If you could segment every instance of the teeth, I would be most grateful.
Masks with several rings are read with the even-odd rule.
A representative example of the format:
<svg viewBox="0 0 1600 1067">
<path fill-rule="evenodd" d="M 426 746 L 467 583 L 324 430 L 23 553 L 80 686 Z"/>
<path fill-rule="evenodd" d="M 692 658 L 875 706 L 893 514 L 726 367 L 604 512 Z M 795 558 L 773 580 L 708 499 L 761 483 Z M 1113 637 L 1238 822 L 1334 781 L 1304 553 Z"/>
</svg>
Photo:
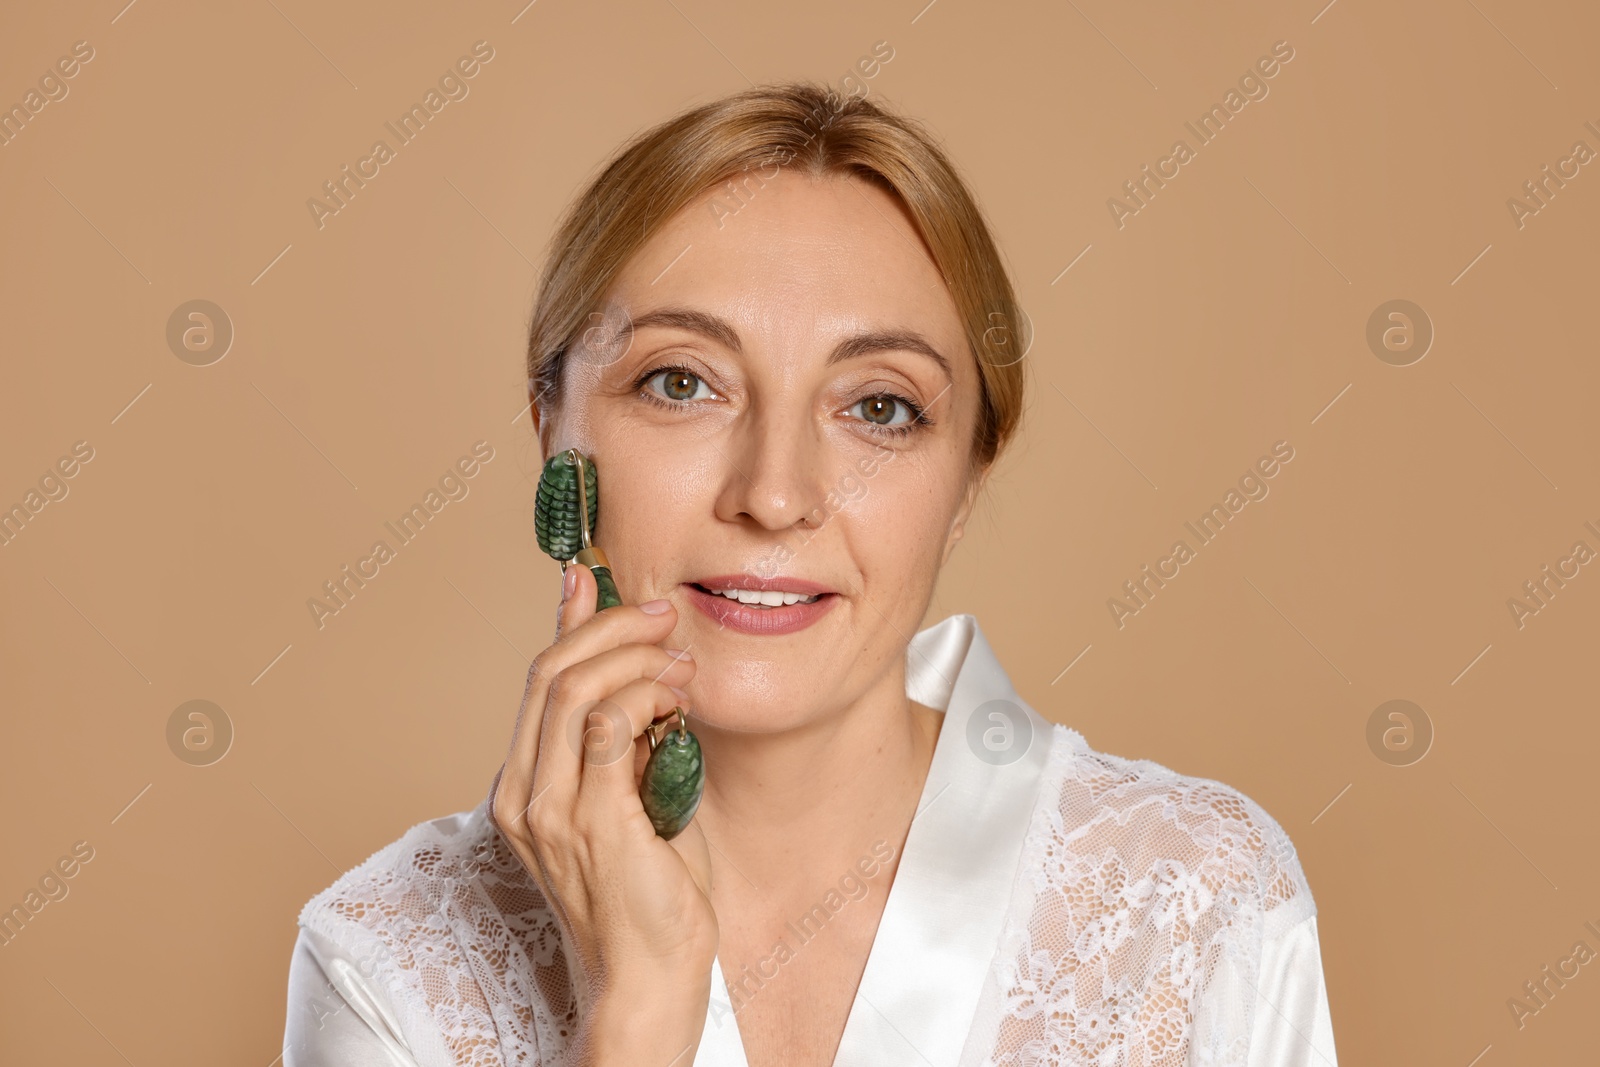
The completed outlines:
<svg viewBox="0 0 1600 1067">
<path fill-rule="evenodd" d="M 713 589 L 712 592 L 742 604 L 772 607 L 814 602 L 818 596 L 776 591 L 767 591 L 720 589 Z"/>
</svg>

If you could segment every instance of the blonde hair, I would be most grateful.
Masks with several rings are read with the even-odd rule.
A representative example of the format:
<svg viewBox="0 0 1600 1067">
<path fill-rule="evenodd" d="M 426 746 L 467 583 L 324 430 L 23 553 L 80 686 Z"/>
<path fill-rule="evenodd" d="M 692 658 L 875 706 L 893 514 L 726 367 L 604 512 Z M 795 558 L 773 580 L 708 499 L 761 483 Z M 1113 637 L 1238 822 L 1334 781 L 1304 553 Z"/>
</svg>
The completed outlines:
<svg viewBox="0 0 1600 1067">
<path fill-rule="evenodd" d="M 570 207 L 555 234 L 532 314 L 527 358 L 530 391 L 543 412 L 560 405 L 564 357 L 628 260 L 666 220 L 711 187 L 736 180 L 745 188 L 777 177 L 776 169 L 762 178 L 762 170 L 789 165 L 811 176 L 846 175 L 869 181 L 905 205 L 952 295 L 980 373 L 982 397 L 971 452 L 972 469 L 988 465 L 1014 433 L 1022 412 L 1023 386 L 1021 310 L 982 213 L 951 162 L 920 123 L 868 101 L 813 82 L 801 81 L 752 88 L 688 110 L 639 134 L 622 147 Z"/>
</svg>

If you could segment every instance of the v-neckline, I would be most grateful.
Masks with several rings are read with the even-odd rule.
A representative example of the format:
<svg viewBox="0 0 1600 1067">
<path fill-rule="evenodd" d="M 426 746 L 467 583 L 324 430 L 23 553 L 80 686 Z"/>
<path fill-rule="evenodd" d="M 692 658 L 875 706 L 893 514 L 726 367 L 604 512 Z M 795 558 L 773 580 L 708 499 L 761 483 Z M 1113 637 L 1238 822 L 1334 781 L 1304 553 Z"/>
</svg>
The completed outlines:
<svg viewBox="0 0 1600 1067">
<path fill-rule="evenodd" d="M 918 1067 L 955 1067 L 1002 931 L 1039 782 L 1055 734 L 1053 726 L 1019 698 L 972 615 L 959 613 L 915 635 L 908 650 L 907 693 L 912 700 L 945 712 L 926 779 L 835 1056 L 835 1065 L 904 1063 Z M 720 961 L 714 957 L 707 1019 L 693 1067 L 749 1067 Z M 985 740 L 995 728 L 1007 730 L 1012 747 L 995 751 Z"/>
</svg>

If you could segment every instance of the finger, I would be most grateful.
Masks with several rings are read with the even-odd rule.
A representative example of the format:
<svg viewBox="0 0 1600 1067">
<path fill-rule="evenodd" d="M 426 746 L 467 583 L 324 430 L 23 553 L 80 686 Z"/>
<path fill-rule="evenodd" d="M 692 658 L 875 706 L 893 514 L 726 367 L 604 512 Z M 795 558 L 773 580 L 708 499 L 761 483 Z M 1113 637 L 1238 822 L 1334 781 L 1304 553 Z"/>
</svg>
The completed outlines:
<svg viewBox="0 0 1600 1067">
<path fill-rule="evenodd" d="M 563 598 L 558 608 L 556 634 L 557 640 L 578 627 L 596 614 L 597 584 L 591 568 L 583 564 L 569 563 L 563 575 Z M 569 593 L 567 586 L 568 582 L 574 583 Z"/>
<path fill-rule="evenodd" d="M 539 654 L 532 669 L 517 730 L 508 759 L 531 779 L 543 730 L 542 719 L 549 705 L 549 691 L 552 681 L 570 666 L 627 642 L 654 645 L 668 637 L 676 624 L 676 610 L 667 601 L 664 612 L 652 614 L 639 607 L 623 605 L 598 613 L 577 608 L 572 617 L 586 616 L 583 624 L 560 634 L 554 643 Z M 584 566 L 576 565 L 576 587 L 570 602 L 586 596 L 592 598 L 595 587 L 593 575 Z"/>
<path fill-rule="evenodd" d="M 630 639 L 651 643 L 664 639 L 675 624 L 675 611 L 667 611 L 670 621 L 632 608 L 595 612 L 597 585 L 592 571 L 586 565 L 571 563 L 563 576 L 563 599 L 558 609 L 557 638 L 533 662 L 505 763 L 501 785 L 502 796 L 491 810 L 504 817 L 503 829 L 516 824 L 538 798 L 532 787 L 550 682 L 565 666 L 594 652 Z M 597 629 L 590 624 L 598 614 L 607 620 Z M 632 623 L 615 619 L 620 614 Z"/>
<path fill-rule="evenodd" d="M 696 672 L 693 659 L 676 657 L 652 645 L 631 643 L 601 652 L 562 670 L 552 681 L 543 730 L 533 768 L 530 791 L 536 797 L 549 787 L 558 811 L 570 811 L 584 761 L 614 761 L 630 752 L 632 740 L 640 735 L 652 717 L 616 701 L 619 692 L 636 683 L 656 684 L 669 700 L 676 698 L 670 687 L 686 685 Z M 664 714 L 672 708 L 670 703 L 652 714 Z"/>
<path fill-rule="evenodd" d="M 535 798 L 530 791 L 534 755 L 541 732 L 549 677 L 559 669 L 555 657 L 551 656 L 553 645 L 531 663 L 522 700 L 505 761 L 490 794 L 490 811 L 503 832 L 518 830 Z M 556 643 L 564 633 L 571 633 L 595 614 L 595 578 L 587 566 L 571 563 L 564 568 L 561 587 L 562 598 L 557 609 Z"/>
<path fill-rule="evenodd" d="M 637 794 L 634 753 L 639 745 L 648 750 L 648 741 L 641 736 L 652 721 L 669 714 L 674 707 L 684 707 L 688 701 L 682 690 L 663 680 L 640 678 L 625 684 L 590 710 L 584 743 L 574 815 L 587 807 L 600 809 L 605 813 L 615 813 L 618 798 Z"/>
</svg>

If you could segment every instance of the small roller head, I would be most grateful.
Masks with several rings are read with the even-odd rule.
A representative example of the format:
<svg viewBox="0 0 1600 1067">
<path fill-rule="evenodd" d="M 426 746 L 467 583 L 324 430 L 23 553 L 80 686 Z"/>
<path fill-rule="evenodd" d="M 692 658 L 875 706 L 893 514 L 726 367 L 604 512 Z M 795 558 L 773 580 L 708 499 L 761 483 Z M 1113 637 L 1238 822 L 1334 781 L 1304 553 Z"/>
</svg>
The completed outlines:
<svg viewBox="0 0 1600 1067">
<path fill-rule="evenodd" d="M 535 531 L 539 547 L 560 562 L 571 561 L 584 547 L 582 518 L 579 512 L 579 464 L 582 464 L 588 529 L 592 532 L 597 518 L 598 494 L 596 467 L 573 448 L 553 455 L 544 465 L 537 489 L 535 505 Z"/>
</svg>

